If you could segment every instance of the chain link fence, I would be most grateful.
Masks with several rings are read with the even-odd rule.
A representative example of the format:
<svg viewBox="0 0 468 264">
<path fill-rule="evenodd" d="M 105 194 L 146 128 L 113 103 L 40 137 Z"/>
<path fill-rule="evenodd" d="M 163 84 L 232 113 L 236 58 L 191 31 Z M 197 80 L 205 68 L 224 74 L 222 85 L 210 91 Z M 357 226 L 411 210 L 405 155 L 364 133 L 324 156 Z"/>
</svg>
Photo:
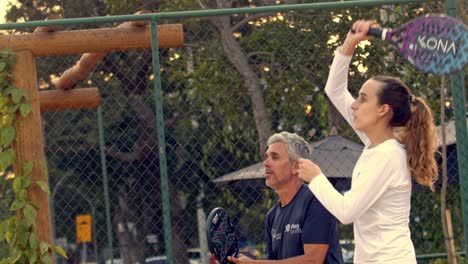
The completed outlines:
<svg viewBox="0 0 468 264">
<path fill-rule="evenodd" d="M 444 13 L 444 2 L 435 2 L 335 8 L 305 8 L 291 12 L 279 10 L 263 13 L 244 14 L 241 10 L 235 15 L 169 18 L 157 20 L 158 24 L 183 24 L 184 47 L 159 49 L 159 76 L 154 74 L 151 49 L 107 52 L 92 67 L 92 72 L 82 74 L 74 89 L 98 87 L 100 99 L 100 108 L 49 111 L 42 114 L 45 148 L 51 193 L 50 198 L 54 242 L 64 248 L 70 256 L 68 260 L 57 257 L 57 263 L 156 263 L 157 256 L 165 256 L 167 236 L 171 237 L 174 263 L 209 263 L 204 227 L 207 214 L 214 208 L 220 206 L 228 210 L 238 228 L 242 250 L 259 258 L 265 257 L 264 216 L 277 199 L 277 195 L 263 183 L 261 164 L 265 137 L 280 131 L 296 132 L 310 142 L 317 158 L 326 164 L 325 172 L 337 188 L 343 191 L 349 190 L 353 158 L 360 154 L 362 144 L 351 129 L 336 113 L 323 92 L 334 51 L 341 42 L 353 21 L 359 18 L 375 19 L 386 27 L 396 27 L 412 18 L 430 13 Z M 458 253 L 464 250 L 463 225 L 452 101 L 450 85 L 440 77 L 417 72 L 386 43 L 375 41 L 370 45 L 358 48 L 350 72 L 350 88 L 354 95 L 369 76 L 384 74 L 400 76 L 412 89 L 413 93 L 426 99 L 434 111 L 437 124 L 441 124 L 441 109 L 445 112 L 448 181 L 445 204 L 451 213 L 453 242 Z M 419 261 L 423 263 L 446 263 L 444 238 L 440 214 L 442 182 L 441 178 L 434 193 L 415 184 L 412 199 L 410 226 Z M 52 90 L 62 74 L 76 64 L 83 54 L 60 56 L 38 56 L 37 61 L 37 77 L 40 91 Z M 85 214 L 92 215 L 92 241 L 77 244 L 76 216 Z M 340 225 L 343 253 L 348 262 L 352 261 L 353 240 L 352 225 Z M 119 23 L 62 25 L 58 31 L 118 27 Z M 167 159 L 168 204 L 163 198 L 161 158 Z M 163 105 L 157 105 L 155 83 L 160 79 Z M 165 153 L 157 139 L 162 128 L 165 135 Z M 2 34 L 24 34 L 35 29 L 17 29 Z M 164 221 L 165 207 L 170 208 L 170 222 Z M 446 99 L 441 103 L 441 88 L 447 92 Z M 115 36 L 109 33 L 107 42 L 112 42 Z M 72 39 L 75 43 L 88 44 L 79 39 Z"/>
</svg>

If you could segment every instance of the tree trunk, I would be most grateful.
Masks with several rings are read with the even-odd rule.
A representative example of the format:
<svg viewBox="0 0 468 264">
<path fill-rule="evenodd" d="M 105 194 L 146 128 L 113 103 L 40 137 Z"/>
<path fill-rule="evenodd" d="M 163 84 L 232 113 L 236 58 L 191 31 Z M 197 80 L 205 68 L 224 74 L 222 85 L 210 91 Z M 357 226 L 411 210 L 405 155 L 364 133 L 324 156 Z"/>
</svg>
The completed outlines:
<svg viewBox="0 0 468 264">
<path fill-rule="evenodd" d="M 266 144 L 268 139 L 271 134 L 271 128 L 267 113 L 265 106 L 261 83 L 258 77 L 249 64 L 248 60 L 246 55 L 232 34 L 231 21 L 230 17 L 226 16 L 219 17 L 211 21 L 217 26 L 221 33 L 222 43 L 225 54 L 242 76 L 244 79 L 244 83 L 247 89 L 248 94 L 251 98 L 253 109 L 253 114 L 259 138 L 259 154 L 266 150 Z M 222 8 L 231 7 L 230 1 L 217 0 L 218 8 Z"/>
<path fill-rule="evenodd" d="M 143 174 L 135 176 L 133 180 L 140 181 L 146 180 L 155 184 L 151 189 L 155 197 L 147 206 L 143 205 L 149 210 L 155 212 L 149 214 L 150 218 L 140 217 L 143 224 L 139 224 L 142 228 L 139 241 L 144 241 L 154 223 L 162 223 L 162 221 L 155 221 L 155 218 L 162 218 L 159 170 L 159 164 L 157 159 L 158 147 L 156 126 L 157 122 L 156 115 L 152 107 L 146 103 L 146 89 L 148 89 L 147 79 L 150 72 L 151 54 L 145 52 L 139 58 L 147 58 L 138 64 L 139 68 L 135 76 L 130 75 L 125 71 L 125 67 L 121 67 L 117 56 L 111 54 L 105 61 L 105 68 L 116 76 L 120 81 L 128 99 L 129 105 L 138 120 L 140 135 L 131 152 L 123 152 L 113 149 L 108 150 L 108 154 L 117 159 L 127 163 L 134 163 L 139 166 L 143 164 L 154 169 Z M 184 238 L 185 236 L 183 225 L 183 211 L 178 198 L 171 196 L 170 202 L 174 260 L 176 264 L 183 264 L 188 263 L 187 255 L 186 253 L 187 249 Z M 142 245 L 139 247 L 132 247 L 131 250 L 139 253 L 131 253 L 123 252 L 126 254 L 140 256 L 145 251 Z M 131 205 L 141 204 L 141 201 L 146 199 L 140 195 L 146 195 L 144 193 L 131 198 Z M 176 118 L 166 119 L 164 123 L 165 128 L 171 126 L 175 121 L 184 116 L 182 113 Z M 164 228 L 162 225 L 157 228 L 161 233 L 161 237 L 164 237 Z M 123 243 L 127 243 L 128 238 L 122 234 L 121 238 Z M 128 203 L 119 203 L 119 211 L 125 204 L 128 208 Z M 169 190 L 170 195 L 177 193 Z M 159 241 L 164 244 L 164 239 Z M 156 179 L 148 180 L 154 177 Z"/>
<path fill-rule="evenodd" d="M 139 239 L 138 235 L 137 224 L 136 226 L 137 220 L 134 214 L 129 208 L 128 194 L 126 188 L 127 187 L 120 187 L 118 194 L 118 206 L 115 212 L 113 221 L 117 231 L 117 238 L 119 242 L 119 246 L 120 258 L 127 264 L 144 263 L 144 257 L 139 249 L 143 248 L 142 239 Z"/>
<path fill-rule="evenodd" d="M 328 104 L 329 112 L 329 136 L 331 136 L 339 134 L 342 125 L 344 121 L 344 119 L 342 116 L 330 100 L 327 100 Z"/>
</svg>

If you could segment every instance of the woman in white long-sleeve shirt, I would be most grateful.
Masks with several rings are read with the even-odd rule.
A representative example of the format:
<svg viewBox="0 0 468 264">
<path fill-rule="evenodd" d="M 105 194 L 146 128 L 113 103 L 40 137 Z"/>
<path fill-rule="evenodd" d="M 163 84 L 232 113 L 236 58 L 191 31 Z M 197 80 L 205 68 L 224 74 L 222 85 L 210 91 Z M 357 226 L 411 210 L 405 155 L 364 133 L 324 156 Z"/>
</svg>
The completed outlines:
<svg viewBox="0 0 468 264">
<path fill-rule="evenodd" d="M 354 99 L 347 89 L 348 70 L 355 47 L 360 41 L 372 39 L 366 34 L 373 22 L 361 20 L 354 23 L 343 44 L 337 49 L 330 71 L 325 91 L 335 106 L 357 133 L 366 146 L 353 171 L 351 189 L 343 195 L 336 191 L 316 164 L 309 160 L 299 159 L 297 171 L 300 178 L 309 182 L 309 188 L 324 206 L 340 221 L 345 224 L 354 223 L 355 252 L 354 263 L 416 263 L 415 251 L 411 239 L 409 224 L 411 193 L 411 175 L 419 183 L 433 189 L 433 184 L 437 177 L 437 166 L 434 155 L 437 148 L 434 123 L 431 111 L 423 99 L 412 95 L 406 85 L 397 78 L 386 76 L 376 76 L 365 82 L 360 90 L 358 98 Z"/>
</svg>

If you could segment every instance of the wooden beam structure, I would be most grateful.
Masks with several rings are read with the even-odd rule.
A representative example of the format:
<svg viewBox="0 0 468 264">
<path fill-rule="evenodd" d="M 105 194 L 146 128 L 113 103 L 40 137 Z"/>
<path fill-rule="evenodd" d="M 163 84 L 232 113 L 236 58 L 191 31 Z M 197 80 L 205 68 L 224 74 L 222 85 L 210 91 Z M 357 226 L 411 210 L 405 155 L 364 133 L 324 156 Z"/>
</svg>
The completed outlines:
<svg viewBox="0 0 468 264">
<path fill-rule="evenodd" d="M 108 53 L 84 53 L 81 57 L 74 65 L 65 71 L 61 74 L 60 78 L 53 82 L 57 90 L 58 89 L 70 89 L 74 88 L 77 83 L 85 78 L 90 72 L 94 71 L 96 66 Z"/>
<path fill-rule="evenodd" d="M 100 104 L 100 98 L 98 89 L 95 87 L 91 88 L 85 88 L 65 90 L 53 90 L 41 91 L 39 92 L 40 104 L 40 111 L 42 112 L 66 110 L 91 109 L 96 109 Z"/>
<path fill-rule="evenodd" d="M 37 28 L 33 33 L 17 35 L 0 35 L 0 49 L 11 48 L 17 55 L 16 64 L 12 72 L 15 86 L 26 91 L 32 107 L 32 113 L 25 117 L 19 116 L 15 124 L 17 135 L 14 145 L 17 154 L 17 158 L 13 168 L 15 173 L 19 173 L 19 164 L 23 164 L 27 159 L 33 163 L 32 180 L 48 181 L 47 176 L 47 166 L 45 158 L 41 117 L 41 112 L 71 109 L 84 109 L 97 108 L 100 103 L 98 88 L 75 89 L 65 90 L 64 89 L 74 88 L 76 83 L 81 80 L 94 69 L 95 65 L 108 53 L 114 51 L 138 50 L 151 48 L 151 42 L 150 29 L 147 21 L 124 22 L 116 28 L 106 28 L 70 31 L 55 31 L 57 27 L 49 27 Z M 50 56 L 71 55 L 73 54 L 83 54 L 80 60 L 61 78 L 58 86 L 59 90 L 39 91 L 36 64 L 36 58 L 40 56 Z M 52 239 L 49 198 L 36 184 L 28 189 L 28 196 L 39 208 L 36 220 L 38 231 L 38 238 L 52 244 Z M 183 26 L 179 24 L 157 25 L 158 41 L 158 48 L 169 48 L 182 47 L 184 42 Z M 50 259 L 54 263 L 54 258 Z"/>
<path fill-rule="evenodd" d="M 150 27 L 118 27 L 116 28 L 105 28 L 84 30 L 45 32 L 41 32 L 18 35 L 8 35 L 0 36 L 0 48 L 9 48 L 15 51 L 30 50 L 34 56 L 50 56 L 67 55 L 87 53 L 106 53 L 115 51 L 150 49 L 151 45 Z M 167 48 L 182 47 L 184 42 L 183 28 L 181 24 L 168 24 L 157 26 L 158 36 L 158 49 Z"/>
<path fill-rule="evenodd" d="M 17 155 L 15 164 L 13 167 L 15 174 L 20 172 L 19 164 L 23 164 L 27 160 L 32 162 L 33 166 L 33 170 L 30 177 L 34 181 L 43 181 L 48 182 L 46 168 L 44 149 L 42 125 L 41 124 L 41 115 L 39 107 L 39 99 L 36 64 L 36 59 L 31 51 L 22 51 L 16 53 L 16 64 L 12 72 L 15 77 L 14 85 L 24 90 L 27 94 L 32 107 L 32 111 L 28 116 L 24 117 L 18 115 L 15 124 L 17 137 L 13 144 Z M 39 208 L 36 220 L 38 231 L 38 238 L 52 244 L 50 212 L 48 195 L 36 184 L 32 184 L 27 190 L 29 199 L 35 203 Z"/>
</svg>

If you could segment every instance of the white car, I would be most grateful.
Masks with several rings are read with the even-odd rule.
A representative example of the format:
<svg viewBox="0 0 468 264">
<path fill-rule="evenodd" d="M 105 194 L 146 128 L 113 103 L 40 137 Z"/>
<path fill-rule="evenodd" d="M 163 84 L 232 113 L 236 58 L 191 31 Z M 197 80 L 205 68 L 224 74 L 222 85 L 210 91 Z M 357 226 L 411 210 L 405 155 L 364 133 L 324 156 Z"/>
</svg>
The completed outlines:
<svg viewBox="0 0 468 264">
<path fill-rule="evenodd" d="M 189 262 L 189 264 L 199 264 L 201 263 L 200 258 L 200 249 L 196 248 L 192 248 L 187 250 L 187 255 Z M 167 262 L 167 257 L 165 256 L 152 256 L 154 257 L 149 257 L 145 259 L 145 263 L 148 264 L 166 264 Z M 115 261 L 114 264 L 116 264 Z"/>
<path fill-rule="evenodd" d="M 148 264 L 165 264 L 167 263 L 167 259 L 166 256 L 152 256 L 154 257 L 149 257 L 145 259 L 145 263 Z"/>
<path fill-rule="evenodd" d="M 346 262 L 352 262 L 354 257 L 354 242 L 352 241 L 340 241 L 341 249 L 342 247 L 342 252 L 343 260 Z"/>
</svg>

